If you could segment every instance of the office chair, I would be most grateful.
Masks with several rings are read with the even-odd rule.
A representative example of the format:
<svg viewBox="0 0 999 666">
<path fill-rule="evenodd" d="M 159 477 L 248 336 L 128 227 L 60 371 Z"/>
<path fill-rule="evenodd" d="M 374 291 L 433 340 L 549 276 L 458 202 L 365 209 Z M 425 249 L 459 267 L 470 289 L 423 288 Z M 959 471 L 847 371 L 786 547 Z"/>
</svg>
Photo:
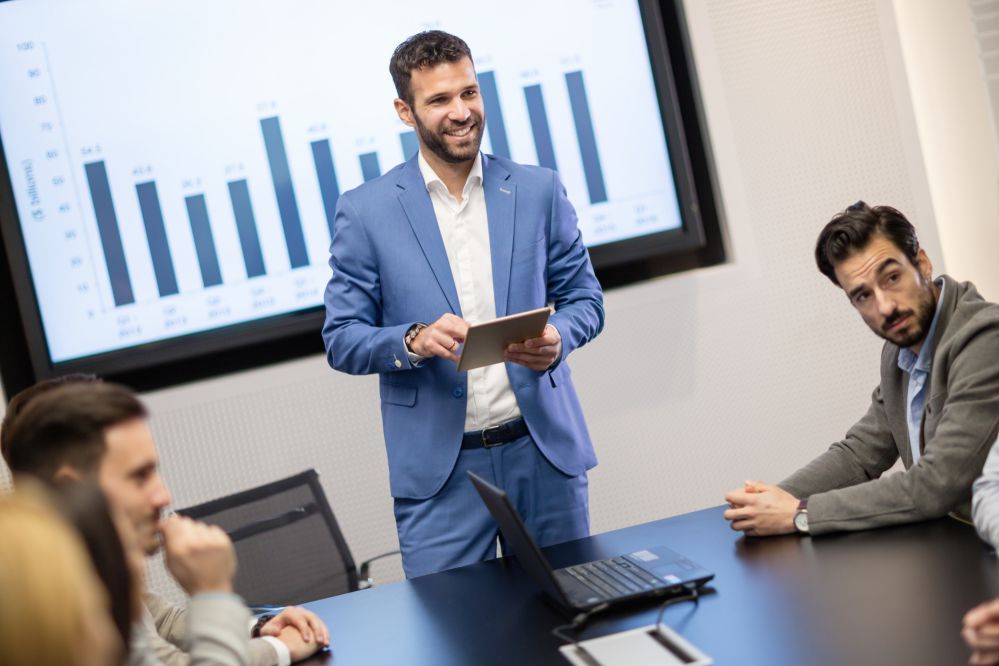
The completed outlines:
<svg viewBox="0 0 999 666">
<path fill-rule="evenodd" d="M 239 560 L 234 584 L 235 591 L 252 607 L 280 606 L 298 604 L 370 587 L 369 568 L 373 561 L 399 553 L 395 551 L 384 553 L 362 563 L 359 572 L 314 470 L 310 469 L 293 476 L 184 509 L 177 513 L 223 528 L 232 540 Z"/>
</svg>

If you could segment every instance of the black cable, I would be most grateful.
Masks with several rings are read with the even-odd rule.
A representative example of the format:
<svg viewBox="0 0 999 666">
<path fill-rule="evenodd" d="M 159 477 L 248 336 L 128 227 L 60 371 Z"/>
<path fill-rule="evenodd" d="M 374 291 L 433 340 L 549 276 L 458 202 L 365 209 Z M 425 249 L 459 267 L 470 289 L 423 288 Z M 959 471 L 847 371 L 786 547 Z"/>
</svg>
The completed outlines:
<svg viewBox="0 0 999 666">
<path fill-rule="evenodd" d="M 695 609 L 699 605 L 700 589 L 695 586 L 689 594 L 668 599 L 662 603 L 659 609 L 655 625 L 656 632 L 660 632 L 662 621 L 666 608 L 671 605 L 685 601 L 693 601 L 695 605 Z"/>
<path fill-rule="evenodd" d="M 570 623 L 556 627 L 550 633 L 566 643 L 572 644 L 580 657 L 589 663 L 598 664 L 579 642 L 578 631 L 592 616 L 608 608 L 609 604 L 603 603 L 586 612 L 576 615 Z M 659 607 L 655 624 L 655 630 L 657 634 L 661 634 L 660 629 L 665 610 L 669 606 L 686 601 L 693 601 L 696 607 L 699 603 L 700 589 L 694 586 L 688 594 L 667 599 Z M 574 632 L 572 636 L 566 634 L 570 631 Z"/>
<path fill-rule="evenodd" d="M 604 610 L 610 606 L 606 603 L 596 606 L 588 611 L 576 615 L 570 623 L 556 627 L 551 632 L 554 636 L 567 643 L 571 643 L 578 648 L 578 638 L 566 636 L 565 632 L 570 631 L 576 632 L 580 628 L 594 615 Z"/>
</svg>

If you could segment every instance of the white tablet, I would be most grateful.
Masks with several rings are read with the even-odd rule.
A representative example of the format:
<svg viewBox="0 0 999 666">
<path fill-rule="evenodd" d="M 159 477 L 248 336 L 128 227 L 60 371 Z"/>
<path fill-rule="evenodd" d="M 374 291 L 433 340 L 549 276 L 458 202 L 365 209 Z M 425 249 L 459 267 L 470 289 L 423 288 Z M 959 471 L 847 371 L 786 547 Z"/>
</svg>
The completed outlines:
<svg viewBox="0 0 999 666">
<path fill-rule="evenodd" d="M 503 362 L 505 349 L 510 344 L 541 336 L 547 323 L 551 310 L 546 307 L 518 313 L 485 322 L 470 325 L 466 338 L 463 344 L 457 368 L 459 372 Z"/>
</svg>

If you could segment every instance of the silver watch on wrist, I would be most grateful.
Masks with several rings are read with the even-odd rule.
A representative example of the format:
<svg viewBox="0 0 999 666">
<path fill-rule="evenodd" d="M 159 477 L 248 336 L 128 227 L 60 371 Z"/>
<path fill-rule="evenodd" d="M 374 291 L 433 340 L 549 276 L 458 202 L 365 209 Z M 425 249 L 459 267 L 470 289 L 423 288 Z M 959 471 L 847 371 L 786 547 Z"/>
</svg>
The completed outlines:
<svg viewBox="0 0 999 666">
<path fill-rule="evenodd" d="M 809 534 L 809 529 L 807 507 L 808 498 L 805 498 L 800 500 L 796 511 L 793 518 L 793 525 L 797 532 L 803 534 Z"/>
</svg>

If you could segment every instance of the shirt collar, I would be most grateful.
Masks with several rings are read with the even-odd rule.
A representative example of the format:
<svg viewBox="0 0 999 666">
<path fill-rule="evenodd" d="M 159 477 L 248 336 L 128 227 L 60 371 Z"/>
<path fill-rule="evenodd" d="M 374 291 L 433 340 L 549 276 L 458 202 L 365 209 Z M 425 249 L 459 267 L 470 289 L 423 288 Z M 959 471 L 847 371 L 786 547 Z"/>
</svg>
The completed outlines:
<svg viewBox="0 0 999 666">
<path fill-rule="evenodd" d="M 945 285 L 944 280 L 941 278 L 934 282 L 941 288 L 938 296 L 934 316 L 926 335 L 918 357 L 908 348 L 900 349 L 898 360 L 898 367 L 911 375 L 913 370 L 929 372 L 932 364 L 932 360 L 935 349 L 935 334 L 942 307 Z"/>
<path fill-rule="evenodd" d="M 433 191 L 434 188 L 439 189 L 446 193 L 448 192 L 446 186 L 433 169 L 425 159 L 421 150 L 418 154 L 418 164 L 423 178 L 428 191 Z M 482 155 L 480 150 L 477 154 L 470 171 L 463 189 L 463 198 L 467 198 L 466 196 L 471 187 L 481 184 L 483 178 Z"/>
</svg>

